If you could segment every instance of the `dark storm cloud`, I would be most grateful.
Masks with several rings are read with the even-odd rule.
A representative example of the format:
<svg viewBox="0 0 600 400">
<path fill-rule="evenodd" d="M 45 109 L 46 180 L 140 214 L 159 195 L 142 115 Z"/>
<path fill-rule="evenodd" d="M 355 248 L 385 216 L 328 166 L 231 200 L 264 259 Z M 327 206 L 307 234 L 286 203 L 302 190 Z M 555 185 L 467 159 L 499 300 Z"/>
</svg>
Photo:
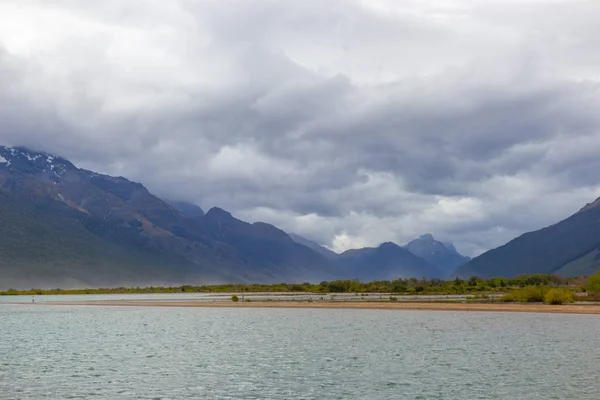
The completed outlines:
<svg viewBox="0 0 600 400">
<path fill-rule="evenodd" d="M 96 4 L 64 0 L 50 2 L 28 1 L 0 4 L 0 137 L 4 143 L 24 145 L 60 154 L 84 167 L 141 181 L 158 195 L 196 202 L 205 208 L 219 205 L 248 220 L 264 220 L 339 249 L 391 240 L 401 243 L 427 231 L 455 243 L 470 256 L 502 243 L 516 235 L 561 219 L 600 194 L 597 154 L 600 149 L 599 83 L 600 65 L 594 42 L 600 31 L 593 17 L 600 9 L 593 3 L 540 2 L 496 3 L 485 1 L 235 1 L 108 1 Z"/>
</svg>

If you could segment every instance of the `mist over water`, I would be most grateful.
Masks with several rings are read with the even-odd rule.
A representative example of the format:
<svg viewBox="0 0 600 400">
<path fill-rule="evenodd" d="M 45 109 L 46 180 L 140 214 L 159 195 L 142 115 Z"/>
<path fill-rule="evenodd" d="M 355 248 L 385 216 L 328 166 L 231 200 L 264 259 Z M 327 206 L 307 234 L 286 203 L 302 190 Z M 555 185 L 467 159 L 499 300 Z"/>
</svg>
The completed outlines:
<svg viewBox="0 0 600 400">
<path fill-rule="evenodd" d="M 229 399 L 596 399 L 600 390 L 596 369 L 600 361 L 600 353 L 596 351 L 596 337 L 600 327 L 600 317 L 588 315 L 569 315 L 377 310 L 275 309 L 240 309 L 0 305 L 0 399 L 177 399 L 186 398 Z"/>
</svg>

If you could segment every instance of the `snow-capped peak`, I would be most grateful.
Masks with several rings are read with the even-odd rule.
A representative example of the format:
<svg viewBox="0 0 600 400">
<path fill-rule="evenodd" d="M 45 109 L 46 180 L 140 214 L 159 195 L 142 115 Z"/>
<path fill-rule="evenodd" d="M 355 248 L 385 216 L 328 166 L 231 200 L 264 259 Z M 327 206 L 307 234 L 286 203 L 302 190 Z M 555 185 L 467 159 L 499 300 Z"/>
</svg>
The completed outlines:
<svg viewBox="0 0 600 400">
<path fill-rule="evenodd" d="M 30 172 L 49 172 L 57 178 L 61 177 L 69 169 L 74 166 L 69 162 L 55 155 L 30 150 L 24 147 L 8 147 L 0 146 L 0 167 L 4 167 L 13 170 L 24 170 Z"/>
</svg>

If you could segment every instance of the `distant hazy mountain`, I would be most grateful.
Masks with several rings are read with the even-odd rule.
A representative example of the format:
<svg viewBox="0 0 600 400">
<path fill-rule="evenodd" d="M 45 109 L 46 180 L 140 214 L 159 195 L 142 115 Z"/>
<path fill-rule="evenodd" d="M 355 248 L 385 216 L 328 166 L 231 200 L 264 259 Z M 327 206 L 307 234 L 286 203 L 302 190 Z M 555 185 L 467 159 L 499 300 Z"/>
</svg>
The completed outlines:
<svg viewBox="0 0 600 400">
<path fill-rule="evenodd" d="M 232 270 L 250 280 L 254 280 L 274 282 L 315 281 L 339 278 L 338 268 L 321 255 L 303 245 L 296 243 L 283 231 L 269 224 L 259 222 L 251 224 L 234 218 L 230 213 L 219 208 L 211 208 L 200 221 L 202 230 L 213 240 L 228 244 L 234 248 L 244 262 L 241 270 L 236 266 L 232 266 Z"/>
<path fill-rule="evenodd" d="M 294 241 L 307 247 L 329 259 L 332 260 L 338 257 L 339 255 L 331 250 L 325 247 L 320 245 L 313 241 L 311 241 L 299 235 L 292 233 L 288 233 L 288 236 Z"/>
<path fill-rule="evenodd" d="M 543 229 L 525 234 L 496 249 L 487 252 L 458 268 L 456 274 L 463 277 L 475 275 L 482 277 L 502 276 L 510 277 L 522 274 L 539 273 L 553 273 L 565 276 L 589 275 L 600 268 L 600 198 L 588 204 L 575 214 L 563 221 Z"/>
<path fill-rule="evenodd" d="M 336 277 L 336 267 L 325 258 L 306 247 L 295 243 L 283 232 L 267 224 L 247 224 L 218 209 L 213 209 L 205 216 L 188 217 L 190 209 L 180 211 L 148 192 L 144 186 L 121 177 L 113 177 L 79 169 L 67 160 L 56 156 L 23 148 L 7 148 L 0 145 L 0 193 L 3 197 L 4 214 L 0 215 L 0 228 L 6 233 L 0 236 L 0 288 L 11 286 L 93 286 L 127 284 L 246 282 L 272 282 L 328 279 Z M 18 226 L 21 219 L 25 228 Z"/>
<path fill-rule="evenodd" d="M 185 217 L 193 218 L 197 217 L 201 217 L 205 215 L 205 214 L 202 208 L 194 204 L 186 202 L 178 201 L 168 201 L 169 204 L 178 211 Z"/>
<path fill-rule="evenodd" d="M 391 242 L 381 244 L 378 248 L 368 248 L 348 250 L 340 255 L 336 260 L 337 264 L 353 277 L 362 281 L 379 280 L 389 280 L 399 278 L 406 278 L 413 277 L 420 278 L 424 277 L 431 278 L 436 278 L 444 275 L 442 271 L 437 267 L 431 264 L 407 250 Z"/>
<path fill-rule="evenodd" d="M 459 266 L 464 264 L 471 260 L 470 258 L 462 255 L 458 252 L 452 243 L 443 243 L 436 240 L 434 238 L 431 234 L 425 234 L 411 241 L 404 247 L 412 253 L 424 259 L 433 265 L 439 267 L 441 271 L 445 271 L 449 276 Z"/>
</svg>

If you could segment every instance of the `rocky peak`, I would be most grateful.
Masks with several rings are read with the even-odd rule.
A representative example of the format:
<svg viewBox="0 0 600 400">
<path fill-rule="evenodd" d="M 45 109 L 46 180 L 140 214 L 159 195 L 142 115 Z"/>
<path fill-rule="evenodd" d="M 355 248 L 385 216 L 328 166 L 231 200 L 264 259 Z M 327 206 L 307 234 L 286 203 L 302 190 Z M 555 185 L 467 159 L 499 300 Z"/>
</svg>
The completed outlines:
<svg viewBox="0 0 600 400">
<path fill-rule="evenodd" d="M 458 253 L 457 249 L 456 248 L 453 243 L 454 242 L 443 242 L 443 245 L 449 250 L 453 252 Z"/>
<path fill-rule="evenodd" d="M 422 241 L 426 242 L 430 242 L 432 243 L 436 241 L 431 233 L 427 233 L 422 235 L 418 238 Z"/>
<path fill-rule="evenodd" d="M 209 209 L 205 216 L 207 219 L 222 220 L 229 220 L 234 219 L 234 218 L 231 213 L 228 212 L 218 207 L 212 207 L 214 208 Z"/>
<path fill-rule="evenodd" d="M 465 263 L 470 260 L 468 257 L 463 256 L 459 253 L 451 242 L 443 243 L 435 239 L 432 234 L 427 233 L 409 242 L 405 247 L 405 249 L 435 265 L 445 270 L 451 269 Z"/>
<path fill-rule="evenodd" d="M 585 212 L 589 210 L 600 206 L 600 198 L 599 198 L 594 201 L 585 205 L 578 213 L 580 213 Z"/>
<path fill-rule="evenodd" d="M 385 242 L 381 244 L 380 243 L 379 249 L 384 250 L 392 251 L 400 248 L 401 247 L 392 242 Z"/>
<path fill-rule="evenodd" d="M 45 173 L 52 176 L 56 179 L 62 177 L 67 171 L 77 169 L 72 163 L 58 156 L 47 153 L 33 151 L 25 147 L 10 147 L 0 146 L 0 169 L 4 169 L 15 172 L 30 173 Z"/>
</svg>

